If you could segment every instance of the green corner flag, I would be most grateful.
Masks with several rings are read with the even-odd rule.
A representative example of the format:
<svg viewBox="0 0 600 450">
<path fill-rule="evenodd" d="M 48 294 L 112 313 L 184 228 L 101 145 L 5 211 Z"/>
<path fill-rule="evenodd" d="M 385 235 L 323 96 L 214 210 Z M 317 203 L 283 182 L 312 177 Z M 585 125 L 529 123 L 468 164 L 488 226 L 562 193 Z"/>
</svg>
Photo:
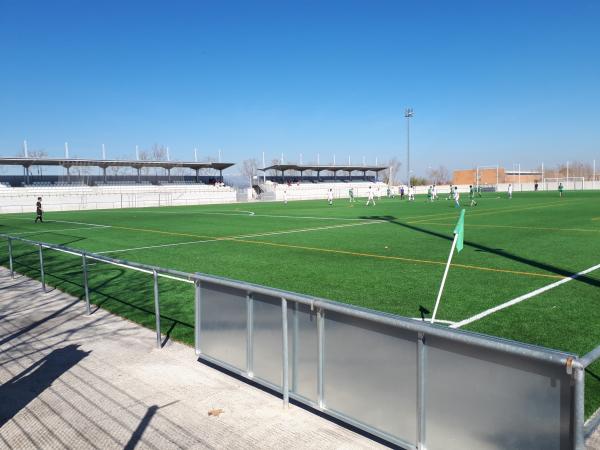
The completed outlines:
<svg viewBox="0 0 600 450">
<path fill-rule="evenodd" d="M 454 230 L 454 234 L 458 236 L 456 247 L 457 248 L 457 252 L 459 252 L 463 249 L 464 243 L 464 223 L 465 209 L 461 209 L 460 215 L 458 221 Z"/>
</svg>

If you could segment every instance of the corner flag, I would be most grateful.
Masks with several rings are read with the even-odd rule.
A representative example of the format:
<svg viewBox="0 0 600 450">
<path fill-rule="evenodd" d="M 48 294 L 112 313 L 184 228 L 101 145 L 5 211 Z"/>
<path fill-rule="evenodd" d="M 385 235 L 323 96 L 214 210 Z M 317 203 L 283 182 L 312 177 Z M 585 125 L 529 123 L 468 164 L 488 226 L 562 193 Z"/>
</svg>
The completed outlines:
<svg viewBox="0 0 600 450">
<path fill-rule="evenodd" d="M 455 247 L 459 253 L 463 249 L 464 245 L 464 223 L 465 209 L 462 209 L 460 213 L 458 221 L 454 229 L 454 236 L 450 252 L 443 276 L 441 284 L 436 301 L 434 309 L 431 320 L 432 325 L 434 323 L 438 308 L 441 298 L 445 283 L 448 274 Z"/>
<path fill-rule="evenodd" d="M 454 234 L 458 237 L 456 245 L 457 251 L 458 252 L 459 252 L 463 249 L 464 243 L 464 223 L 465 209 L 462 209 L 457 223 L 454 230 Z"/>
</svg>

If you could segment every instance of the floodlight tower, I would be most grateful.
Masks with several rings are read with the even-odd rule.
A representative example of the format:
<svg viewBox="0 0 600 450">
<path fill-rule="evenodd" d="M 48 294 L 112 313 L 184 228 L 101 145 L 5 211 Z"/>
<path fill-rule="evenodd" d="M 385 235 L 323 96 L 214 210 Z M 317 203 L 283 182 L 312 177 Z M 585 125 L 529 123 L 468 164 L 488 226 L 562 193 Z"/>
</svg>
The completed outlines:
<svg viewBox="0 0 600 450">
<path fill-rule="evenodd" d="M 406 119 L 407 129 L 407 184 L 410 188 L 411 185 L 410 176 L 410 118 L 413 118 L 414 113 L 412 108 L 406 108 L 404 115 Z"/>
</svg>

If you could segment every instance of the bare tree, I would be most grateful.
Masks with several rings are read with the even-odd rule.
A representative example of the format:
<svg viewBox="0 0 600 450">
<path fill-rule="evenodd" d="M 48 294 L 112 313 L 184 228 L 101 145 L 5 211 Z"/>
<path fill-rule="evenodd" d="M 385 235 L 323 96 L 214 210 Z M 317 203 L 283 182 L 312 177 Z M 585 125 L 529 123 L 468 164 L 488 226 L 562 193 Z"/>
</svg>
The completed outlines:
<svg viewBox="0 0 600 450">
<path fill-rule="evenodd" d="M 242 162 L 241 171 L 242 175 L 249 179 L 251 187 L 254 183 L 253 180 L 257 173 L 258 163 L 256 159 L 247 159 Z"/>
<path fill-rule="evenodd" d="M 280 164 L 280 160 L 276 159 L 272 159 L 271 162 L 271 166 L 278 165 Z M 277 170 L 273 169 L 270 170 L 270 175 L 273 176 L 277 176 Z"/>
<path fill-rule="evenodd" d="M 28 157 L 33 158 L 44 158 L 48 157 L 48 153 L 44 150 L 32 150 L 28 151 Z M 33 165 L 31 169 L 32 173 L 37 171 L 38 175 L 43 175 L 43 166 L 37 166 Z M 23 149 L 18 152 L 16 156 L 19 157 L 24 157 L 25 155 L 24 149 Z"/>
<path fill-rule="evenodd" d="M 399 178 L 399 174 L 400 170 L 402 164 L 398 160 L 397 158 L 393 158 L 388 161 L 384 164 L 388 167 L 383 172 L 382 178 L 384 183 L 391 185 L 394 185 Z"/>
<path fill-rule="evenodd" d="M 449 183 L 450 179 L 449 172 L 445 166 L 441 165 L 436 168 L 431 168 L 427 171 L 427 175 L 430 183 L 437 184 L 445 184 Z"/>
</svg>

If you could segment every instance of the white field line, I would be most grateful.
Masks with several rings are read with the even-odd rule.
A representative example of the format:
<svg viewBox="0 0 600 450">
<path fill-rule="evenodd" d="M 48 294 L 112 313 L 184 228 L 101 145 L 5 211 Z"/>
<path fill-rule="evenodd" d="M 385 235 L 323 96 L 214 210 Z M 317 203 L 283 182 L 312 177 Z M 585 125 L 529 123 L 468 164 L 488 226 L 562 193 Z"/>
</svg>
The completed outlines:
<svg viewBox="0 0 600 450">
<path fill-rule="evenodd" d="M 298 219 L 330 220 L 347 221 L 381 221 L 379 219 L 344 218 L 330 217 L 303 216 L 285 215 L 280 215 L 262 214 L 249 211 L 223 212 L 210 212 L 196 211 L 192 212 L 172 211 L 148 211 L 144 213 L 157 214 L 185 214 L 208 215 L 240 216 L 253 217 L 285 218 Z"/>
<path fill-rule="evenodd" d="M 68 228 L 62 229 L 41 229 L 36 231 L 22 232 L 14 233 L 10 233 L 10 235 L 15 236 L 19 235 L 17 236 L 36 234 L 50 233 L 67 231 L 86 230 L 101 230 L 109 227 L 106 227 L 89 226 L 87 227 Z"/>
<path fill-rule="evenodd" d="M 450 328 L 459 328 L 481 319 L 496 312 L 514 305 L 552 289 L 575 279 L 581 276 L 594 271 L 600 268 L 600 264 L 598 264 L 585 270 L 538 289 L 528 293 L 484 311 L 471 317 L 451 325 Z"/>
<path fill-rule="evenodd" d="M 93 227 L 104 228 L 108 228 L 112 227 L 110 225 L 96 224 L 92 223 L 76 222 L 72 221 L 54 220 L 48 220 L 43 223 L 63 223 L 68 224 L 83 225 Z M 27 218 L 23 218 L 19 217 L 14 219 L 21 220 L 26 220 L 31 221 L 31 219 Z"/>
<path fill-rule="evenodd" d="M 280 231 L 243 235 L 218 237 L 217 238 L 201 240 L 190 241 L 168 244 L 164 244 L 149 246 L 95 252 L 99 254 L 114 253 L 159 248 L 171 247 L 194 244 L 231 240 L 249 238 L 270 236 L 277 235 L 281 235 L 297 233 L 326 230 L 340 228 L 386 223 L 385 221 L 367 221 L 369 222 L 364 222 L 349 224 L 333 225 L 329 226 L 308 228 Z"/>
<path fill-rule="evenodd" d="M 455 322 L 446 320 L 441 320 L 436 318 L 436 323 L 448 324 L 450 325 L 455 324 Z M 427 323 L 431 323 L 431 320 L 426 318 L 424 321 L 423 320 L 421 317 L 413 317 L 412 319 L 416 321 L 420 321 L 423 322 Z"/>
</svg>

